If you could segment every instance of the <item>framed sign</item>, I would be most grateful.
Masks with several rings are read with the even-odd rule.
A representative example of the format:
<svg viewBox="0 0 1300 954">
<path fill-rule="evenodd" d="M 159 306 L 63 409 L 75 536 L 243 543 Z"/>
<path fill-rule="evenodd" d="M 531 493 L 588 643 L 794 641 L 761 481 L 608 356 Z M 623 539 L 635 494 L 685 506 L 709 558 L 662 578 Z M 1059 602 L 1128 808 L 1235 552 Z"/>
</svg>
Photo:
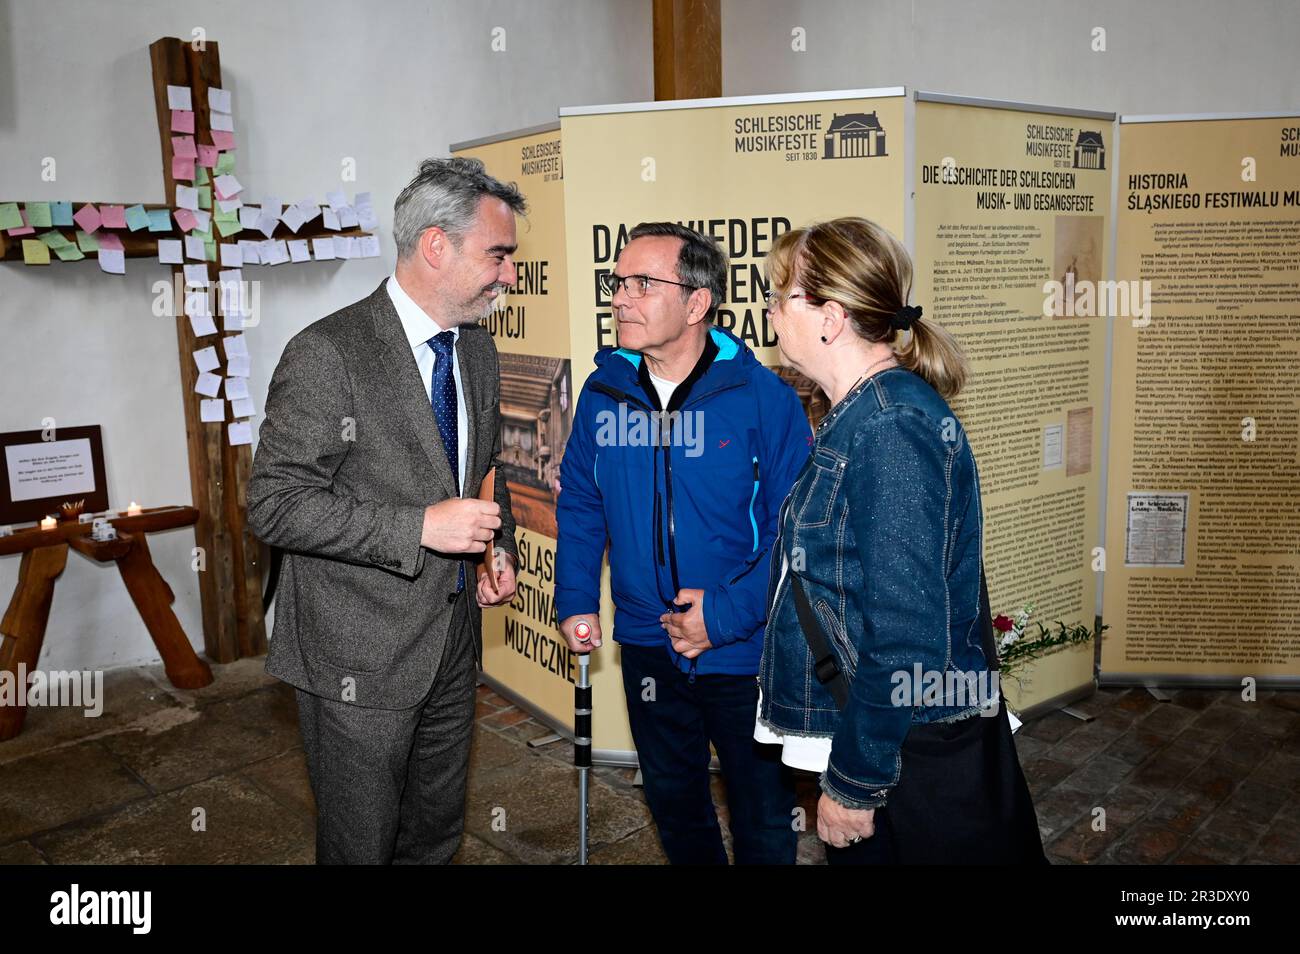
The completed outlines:
<svg viewBox="0 0 1300 954">
<path fill-rule="evenodd" d="M 84 511 L 103 511 L 109 508 L 100 426 L 60 427 L 51 431 L 33 430 L 0 434 L 0 525 L 38 520 L 48 515 L 58 515 L 62 503 L 84 501 Z"/>
</svg>

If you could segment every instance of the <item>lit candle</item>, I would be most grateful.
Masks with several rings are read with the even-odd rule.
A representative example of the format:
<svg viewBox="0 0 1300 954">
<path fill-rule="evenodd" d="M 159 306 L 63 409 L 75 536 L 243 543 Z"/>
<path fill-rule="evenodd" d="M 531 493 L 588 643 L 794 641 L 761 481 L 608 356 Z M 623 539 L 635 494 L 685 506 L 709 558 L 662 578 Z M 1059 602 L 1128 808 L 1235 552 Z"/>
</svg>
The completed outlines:
<svg viewBox="0 0 1300 954">
<path fill-rule="evenodd" d="M 139 516 L 142 512 L 142 508 L 136 502 L 132 501 L 128 506 L 126 510 L 126 516 Z"/>
<path fill-rule="evenodd" d="M 40 530 L 51 530 L 56 529 L 58 521 L 56 517 L 52 516 L 46 516 L 40 521 Z"/>
</svg>

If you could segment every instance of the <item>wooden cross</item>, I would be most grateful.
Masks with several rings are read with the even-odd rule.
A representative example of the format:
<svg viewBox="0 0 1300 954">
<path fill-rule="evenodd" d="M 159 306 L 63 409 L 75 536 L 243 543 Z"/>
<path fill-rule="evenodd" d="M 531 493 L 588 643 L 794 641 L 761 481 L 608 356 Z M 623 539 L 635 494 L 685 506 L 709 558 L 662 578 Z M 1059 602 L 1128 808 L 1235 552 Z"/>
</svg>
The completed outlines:
<svg viewBox="0 0 1300 954">
<path fill-rule="evenodd" d="M 264 653 L 267 647 L 261 588 L 261 544 L 248 529 L 246 518 L 247 489 L 252 457 L 250 445 L 231 445 L 226 438 L 226 423 L 202 423 L 194 389 L 199 374 L 192 352 L 205 346 L 196 338 L 184 307 L 180 265 L 173 267 L 174 309 L 177 330 L 193 503 L 199 512 L 194 537 L 206 555 L 206 570 L 199 575 L 206 656 L 219 663 Z M 164 196 L 171 200 L 175 195 L 171 117 L 167 86 L 191 88 L 196 141 L 211 142 L 211 113 L 208 101 L 208 87 L 221 88 L 218 43 L 207 40 L 201 49 L 177 38 L 160 38 L 150 46 L 156 112 L 161 143 Z M 170 232 L 120 232 L 126 257 L 156 257 L 159 239 L 174 239 L 183 234 L 173 225 Z M 282 222 L 277 225 L 271 239 L 302 239 L 369 234 L 358 228 L 327 230 L 317 218 L 294 232 Z M 22 260 L 21 242 L 0 232 L 0 260 Z M 216 282 L 217 263 L 207 263 L 209 281 Z M 172 206 L 140 203 L 153 210 Z M 213 373 L 225 372 L 224 364 Z"/>
</svg>

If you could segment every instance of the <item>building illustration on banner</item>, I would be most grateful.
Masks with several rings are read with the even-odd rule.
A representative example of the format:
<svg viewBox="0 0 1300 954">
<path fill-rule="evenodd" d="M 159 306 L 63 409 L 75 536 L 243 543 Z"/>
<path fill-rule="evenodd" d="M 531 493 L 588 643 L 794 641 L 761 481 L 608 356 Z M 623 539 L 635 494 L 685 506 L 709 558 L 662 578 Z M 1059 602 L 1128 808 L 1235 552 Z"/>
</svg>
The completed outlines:
<svg viewBox="0 0 1300 954">
<path fill-rule="evenodd" d="M 558 536 L 555 512 L 560 465 L 572 424 L 572 381 L 570 360 L 522 354 L 500 353 L 502 434 L 501 469 L 507 481 L 515 517 L 519 525 L 554 539 Z"/>
<path fill-rule="evenodd" d="M 1105 148 L 1101 132 L 1080 130 L 1073 150 L 1073 168 L 1105 170 Z"/>
<path fill-rule="evenodd" d="M 876 111 L 868 113 L 833 114 L 831 126 L 825 132 L 823 158 L 852 158 L 887 156 L 885 132 L 878 119 Z"/>
</svg>

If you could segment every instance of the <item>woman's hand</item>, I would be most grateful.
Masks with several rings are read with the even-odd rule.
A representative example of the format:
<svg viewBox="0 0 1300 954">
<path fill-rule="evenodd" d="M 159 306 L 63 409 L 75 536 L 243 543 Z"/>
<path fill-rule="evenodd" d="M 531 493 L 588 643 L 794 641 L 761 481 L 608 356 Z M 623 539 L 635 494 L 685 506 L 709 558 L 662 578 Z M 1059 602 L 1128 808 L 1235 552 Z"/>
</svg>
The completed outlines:
<svg viewBox="0 0 1300 954">
<path fill-rule="evenodd" d="M 837 848 L 843 848 L 855 841 L 872 837 L 874 833 L 874 809 L 851 809 L 841 805 L 823 792 L 819 800 L 817 808 L 817 826 L 819 839 Z"/>
</svg>

